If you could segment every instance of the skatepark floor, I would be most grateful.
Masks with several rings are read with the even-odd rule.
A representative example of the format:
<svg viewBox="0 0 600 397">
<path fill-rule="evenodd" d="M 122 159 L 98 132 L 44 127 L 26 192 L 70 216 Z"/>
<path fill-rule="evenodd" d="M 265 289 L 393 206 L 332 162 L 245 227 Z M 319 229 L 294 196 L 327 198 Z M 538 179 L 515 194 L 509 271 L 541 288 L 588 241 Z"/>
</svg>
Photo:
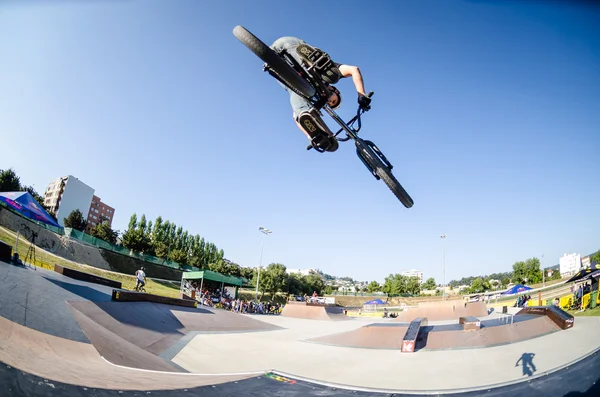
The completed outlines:
<svg viewBox="0 0 600 397">
<path fill-rule="evenodd" d="M 393 393 L 397 396 L 448 392 L 463 395 L 479 395 L 474 389 L 485 389 L 488 396 L 576 395 L 597 391 L 599 356 L 595 352 L 600 345 L 597 332 L 600 327 L 600 317 L 577 317 L 573 328 L 532 339 L 501 346 L 463 350 L 421 351 L 415 353 L 330 346 L 314 343 L 308 340 L 356 330 L 376 320 L 326 321 L 308 320 L 278 316 L 251 316 L 215 311 L 166 309 L 155 304 L 141 305 L 162 320 L 152 325 L 151 317 L 135 318 L 135 305 L 121 305 L 131 311 L 117 309 L 122 303 L 110 302 L 110 288 L 75 280 L 41 269 L 34 270 L 0 262 L 0 362 L 0 382 L 12 396 L 94 395 L 99 397 L 116 395 L 141 396 L 151 391 L 154 395 L 177 395 L 186 387 L 186 395 L 261 395 L 265 396 L 348 395 L 372 395 L 376 393 Z M 106 345 L 115 347 L 112 353 L 125 352 L 123 341 L 168 366 L 163 369 L 141 369 L 144 360 L 115 363 L 119 358 L 100 355 L 95 338 L 104 339 Z M 203 317 L 207 322 L 194 322 Z M 131 338 L 139 331 L 139 338 Z"/>
</svg>

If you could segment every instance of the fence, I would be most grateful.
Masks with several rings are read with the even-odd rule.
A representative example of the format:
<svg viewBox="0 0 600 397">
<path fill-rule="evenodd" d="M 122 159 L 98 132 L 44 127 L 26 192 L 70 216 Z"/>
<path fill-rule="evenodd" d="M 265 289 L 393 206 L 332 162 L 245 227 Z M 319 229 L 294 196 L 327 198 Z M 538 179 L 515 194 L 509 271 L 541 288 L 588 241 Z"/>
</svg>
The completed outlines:
<svg viewBox="0 0 600 397">
<path fill-rule="evenodd" d="M 176 262 L 149 255 L 141 254 L 133 251 L 125 247 L 109 243 L 101 239 L 89 235 L 77 230 L 70 228 L 64 228 L 64 235 L 94 246 L 123 255 L 139 259 L 146 262 L 179 270 L 199 271 L 201 269 L 187 265 L 182 265 Z"/>
<path fill-rule="evenodd" d="M 332 292 L 327 294 L 327 295 L 332 296 L 348 296 L 369 297 L 384 297 L 388 296 L 388 295 L 382 292 L 374 292 L 370 293 L 366 292 L 360 292 L 338 291 L 332 291 Z"/>
<path fill-rule="evenodd" d="M 143 261 L 178 270 L 191 271 L 196 271 L 201 269 L 187 265 L 182 265 L 176 262 L 138 253 L 119 245 L 109 243 L 105 241 L 71 228 L 59 228 L 26 217 L 12 209 L 3 202 L 0 201 L 0 206 L 21 217 L 35 224 L 40 227 L 59 235 L 69 237 L 93 246 L 107 250 L 123 255 L 139 259 Z"/>
</svg>

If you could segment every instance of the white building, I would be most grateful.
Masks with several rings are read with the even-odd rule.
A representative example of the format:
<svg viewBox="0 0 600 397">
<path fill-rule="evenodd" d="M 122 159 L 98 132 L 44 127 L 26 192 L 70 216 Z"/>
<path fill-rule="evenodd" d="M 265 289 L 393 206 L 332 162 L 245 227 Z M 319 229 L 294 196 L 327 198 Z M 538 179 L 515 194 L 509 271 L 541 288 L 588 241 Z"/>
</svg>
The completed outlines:
<svg viewBox="0 0 600 397">
<path fill-rule="evenodd" d="M 299 273 L 304 276 L 307 276 L 312 273 L 316 273 L 318 271 L 315 269 L 308 268 L 306 269 L 286 269 L 286 273 L 290 274 L 295 273 Z"/>
<path fill-rule="evenodd" d="M 581 267 L 581 258 L 580 254 L 572 253 L 574 254 L 565 254 L 560 258 L 559 263 L 560 273 L 562 277 L 566 277 L 574 275 Z"/>
<path fill-rule="evenodd" d="M 342 292 L 351 293 L 357 292 L 357 290 L 354 285 L 348 285 L 346 286 L 341 286 L 338 288 L 338 292 Z"/>
<path fill-rule="evenodd" d="M 55 215 L 59 224 L 64 227 L 64 220 L 73 210 L 78 209 L 82 214 L 84 219 L 87 218 L 94 195 L 94 190 L 90 187 L 73 176 L 68 174 L 68 176 L 59 178 L 51 182 L 46 189 L 44 204 L 48 206 Z"/>
<path fill-rule="evenodd" d="M 402 276 L 409 277 L 417 277 L 419 280 L 419 284 L 422 284 L 423 282 L 423 275 L 422 271 L 412 269 L 410 270 L 404 271 L 400 273 Z"/>
</svg>

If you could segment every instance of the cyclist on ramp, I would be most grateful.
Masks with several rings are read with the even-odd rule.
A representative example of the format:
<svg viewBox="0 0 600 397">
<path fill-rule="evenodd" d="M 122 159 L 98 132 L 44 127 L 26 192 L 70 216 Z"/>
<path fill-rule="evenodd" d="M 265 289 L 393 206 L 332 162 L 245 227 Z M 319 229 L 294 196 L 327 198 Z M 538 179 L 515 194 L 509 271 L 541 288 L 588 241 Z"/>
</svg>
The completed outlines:
<svg viewBox="0 0 600 397">
<path fill-rule="evenodd" d="M 328 105 L 336 110 L 341 104 L 341 93 L 333 86 L 342 78 L 352 77 L 358 96 L 358 104 L 364 107 L 369 106 L 371 100 L 365 92 L 363 79 L 360 69 L 356 66 L 333 62 L 328 54 L 318 48 L 312 46 L 297 37 L 284 36 L 276 40 L 270 47 L 277 52 L 285 50 L 299 63 L 307 67 L 315 66 L 323 80 L 332 92 Z M 317 110 L 306 100 L 284 85 L 280 83 L 289 94 L 294 120 L 303 133 L 308 137 L 309 141 L 315 140 L 320 147 L 330 152 L 334 152 L 339 148 L 339 144 Z"/>
</svg>

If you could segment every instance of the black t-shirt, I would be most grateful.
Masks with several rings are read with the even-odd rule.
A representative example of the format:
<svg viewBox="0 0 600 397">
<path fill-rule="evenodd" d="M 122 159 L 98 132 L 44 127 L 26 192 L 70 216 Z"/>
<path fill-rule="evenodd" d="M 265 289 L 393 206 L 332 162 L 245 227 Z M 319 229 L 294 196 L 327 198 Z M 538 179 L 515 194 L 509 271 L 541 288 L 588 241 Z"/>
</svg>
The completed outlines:
<svg viewBox="0 0 600 397">
<path fill-rule="evenodd" d="M 339 67 L 343 64 L 335 62 L 334 62 L 334 64 L 339 70 Z M 341 75 L 341 78 L 345 78 L 348 76 Z"/>
</svg>

